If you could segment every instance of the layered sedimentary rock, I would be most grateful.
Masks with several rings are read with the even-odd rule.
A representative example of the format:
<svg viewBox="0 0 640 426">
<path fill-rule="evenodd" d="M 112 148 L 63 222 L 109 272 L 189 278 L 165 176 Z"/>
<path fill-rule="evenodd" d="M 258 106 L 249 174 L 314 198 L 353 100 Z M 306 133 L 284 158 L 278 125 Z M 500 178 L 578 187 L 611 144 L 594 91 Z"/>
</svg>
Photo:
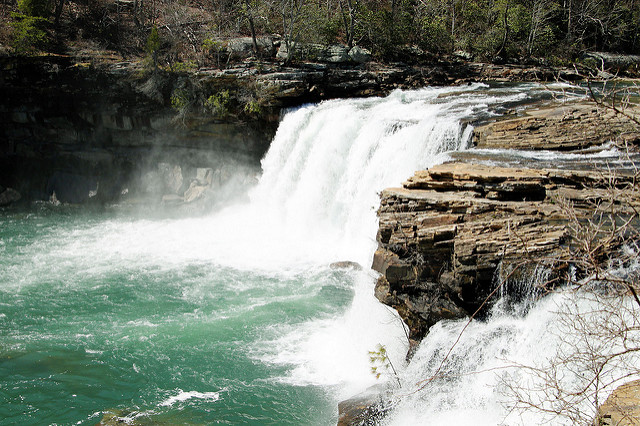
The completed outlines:
<svg viewBox="0 0 640 426">
<path fill-rule="evenodd" d="M 578 216 L 587 214 L 591 203 L 612 199 L 611 191 L 621 191 L 630 181 L 620 176 L 613 187 L 598 171 L 554 170 L 540 170 L 499 167 L 456 162 L 436 166 L 426 171 L 419 171 L 401 187 L 382 191 L 379 215 L 378 249 L 374 255 L 373 268 L 382 274 L 377 283 L 375 292 L 379 300 L 397 309 L 409 327 L 412 339 L 420 340 L 432 325 L 441 319 L 466 317 L 474 313 L 496 288 L 500 274 L 513 274 L 513 268 L 519 265 L 518 274 L 529 274 L 533 265 L 545 260 L 561 259 L 566 253 L 565 248 L 569 240 L 568 219 L 564 201 L 570 203 Z M 634 191 L 628 205 L 638 209 L 640 201 Z"/>
<path fill-rule="evenodd" d="M 611 140 L 636 143 L 640 140 L 640 132 L 636 123 L 610 109 L 602 108 L 591 102 L 583 102 L 527 110 L 523 116 L 500 120 L 478 127 L 474 131 L 474 143 L 479 148 L 503 148 L 541 150 L 574 150 L 602 144 Z"/>
</svg>

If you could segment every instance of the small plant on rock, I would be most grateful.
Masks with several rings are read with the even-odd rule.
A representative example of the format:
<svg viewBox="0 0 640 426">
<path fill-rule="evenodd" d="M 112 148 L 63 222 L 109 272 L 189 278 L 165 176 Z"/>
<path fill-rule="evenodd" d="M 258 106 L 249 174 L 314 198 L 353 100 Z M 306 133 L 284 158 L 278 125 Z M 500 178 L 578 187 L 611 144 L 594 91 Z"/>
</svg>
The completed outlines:
<svg viewBox="0 0 640 426">
<path fill-rule="evenodd" d="M 368 352 L 371 366 L 371 371 L 374 376 L 378 379 L 384 374 L 393 374 L 399 386 L 401 384 L 399 377 L 388 355 L 386 348 L 382 345 L 378 343 L 376 350 Z"/>
<path fill-rule="evenodd" d="M 205 102 L 205 106 L 214 116 L 219 117 L 224 117 L 229 114 L 230 94 L 229 90 L 222 90 L 210 96 Z"/>
</svg>

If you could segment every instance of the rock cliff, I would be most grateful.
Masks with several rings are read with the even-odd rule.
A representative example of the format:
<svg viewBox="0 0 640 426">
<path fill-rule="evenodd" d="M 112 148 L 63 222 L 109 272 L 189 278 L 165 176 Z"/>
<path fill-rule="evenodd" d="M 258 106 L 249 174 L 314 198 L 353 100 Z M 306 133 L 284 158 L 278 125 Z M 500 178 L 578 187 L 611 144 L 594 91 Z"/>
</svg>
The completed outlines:
<svg viewBox="0 0 640 426">
<path fill-rule="evenodd" d="M 149 70 L 134 62 L 81 62 L 81 58 L 48 56 L 27 58 L 0 57 L 0 161 L 0 184 L 19 191 L 25 201 L 50 198 L 54 191 L 61 202 L 84 202 L 90 199 L 106 201 L 117 200 L 124 191 L 130 196 L 150 195 L 157 200 L 184 197 L 196 177 L 197 169 L 211 169 L 223 182 L 233 169 L 247 168 L 244 180 L 250 180 L 255 173 L 275 131 L 282 108 L 339 97 L 383 95 L 395 89 L 487 79 L 502 80 L 527 80 L 550 79 L 565 71 L 533 68 L 525 70 L 514 67 L 440 61 L 428 66 L 304 62 L 289 67 L 275 62 L 238 62 L 228 69 Z M 158 188 L 149 178 L 162 172 L 163 164 L 179 167 L 183 176 L 183 188 Z"/>
<path fill-rule="evenodd" d="M 483 306 L 502 278 L 516 274 L 530 274 L 536 264 L 564 259 L 572 240 L 567 224 L 571 219 L 566 206 L 570 205 L 580 220 L 589 216 L 595 204 L 623 198 L 620 194 L 614 196 L 610 191 L 625 191 L 633 181 L 633 175 L 620 170 L 604 171 L 587 164 L 581 164 L 579 169 L 504 167 L 476 163 L 471 150 L 467 161 L 457 161 L 436 166 L 426 171 L 419 171 L 400 187 L 383 190 L 379 211 L 378 249 L 374 255 L 373 269 L 381 273 L 374 292 L 379 300 L 395 308 L 409 326 L 411 340 L 420 340 L 432 325 L 442 319 L 467 317 Z M 528 112 L 523 116 L 494 122 L 478 128 L 475 137 L 478 147 L 534 149 L 574 149 L 613 140 L 633 142 L 639 138 L 637 127 L 586 104 L 574 104 L 547 108 Z M 620 209 L 637 208 L 640 203 L 636 190 L 624 193 L 625 203 L 616 205 Z M 551 286 L 560 272 L 556 270 L 548 279 Z"/>
<path fill-rule="evenodd" d="M 569 218 L 556 201 L 563 199 L 574 205 L 577 211 L 587 211 L 589 204 L 607 198 L 605 179 L 596 171 L 514 169 L 456 162 L 441 165 L 417 173 L 401 187 L 382 191 L 379 212 L 380 221 L 378 236 L 379 248 L 374 255 L 373 268 L 382 274 L 377 283 L 375 292 L 378 299 L 397 309 L 409 326 L 411 339 L 421 339 L 432 325 L 442 319 L 464 317 L 473 314 L 496 287 L 497 274 L 509 270 L 510 266 L 562 257 L 569 235 L 566 224 Z M 619 177 L 618 184 L 624 186 L 628 180 Z"/>
</svg>

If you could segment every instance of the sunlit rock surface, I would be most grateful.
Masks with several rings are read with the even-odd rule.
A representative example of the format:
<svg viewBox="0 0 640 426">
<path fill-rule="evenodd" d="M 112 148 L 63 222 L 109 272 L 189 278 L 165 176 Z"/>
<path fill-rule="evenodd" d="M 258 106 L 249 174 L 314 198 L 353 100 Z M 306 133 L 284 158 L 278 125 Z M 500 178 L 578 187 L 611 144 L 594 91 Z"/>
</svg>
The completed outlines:
<svg viewBox="0 0 640 426">
<path fill-rule="evenodd" d="M 600 406 L 598 414 L 598 426 L 628 426 L 640 424 L 640 380 L 636 380 L 620 386 L 614 390 L 604 403 Z"/>
<path fill-rule="evenodd" d="M 566 212 L 557 202 L 562 199 L 572 204 L 578 215 L 587 214 L 592 204 L 612 198 L 608 191 L 619 191 L 630 197 L 629 206 L 637 208 L 640 204 L 636 193 L 625 191 L 624 187 L 631 182 L 631 177 L 619 176 L 613 188 L 608 187 L 608 178 L 597 171 L 508 168 L 456 162 L 440 165 L 418 172 L 401 187 L 382 191 L 379 212 L 378 248 L 373 261 L 373 268 L 382 274 L 376 286 L 376 295 L 379 300 L 397 309 L 409 326 L 411 338 L 420 340 L 432 325 L 442 319 L 463 317 L 473 314 L 496 287 L 496 276 L 500 263 L 504 266 L 530 260 L 534 262 L 564 257 L 569 235 Z"/>
<path fill-rule="evenodd" d="M 540 150 L 573 150 L 595 145 L 600 145 L 613 139 L 617 139 L 621 142 L 640 142 L 640 132 L 637 125 L 623 115 L 617 114 L 611 109 L 599 108 L 592 101 L 583 103 L 573 103 L 528 110 L 523 116 L 496 121 L 474 129 L 474 142 L 478 148 L 502 148 Z"/>
</svg>

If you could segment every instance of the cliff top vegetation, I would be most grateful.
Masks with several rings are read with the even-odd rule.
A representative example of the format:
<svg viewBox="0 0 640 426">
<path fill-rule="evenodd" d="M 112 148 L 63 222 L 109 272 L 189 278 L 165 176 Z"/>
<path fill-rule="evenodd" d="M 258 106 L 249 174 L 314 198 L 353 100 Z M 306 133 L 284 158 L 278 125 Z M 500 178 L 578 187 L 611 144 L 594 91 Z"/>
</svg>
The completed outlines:
<svg viewBox="0 0 640 426">
<path fill-rule="evenodd" d="M 267 52 L 258 40 L 268 34 L 291 51 L 300 43 L 359 45 L 370 50 L 376 60 L 409 62 L 425 61 L 454 52 L 467 59 L 502 62 L 565 64 L 580 58 L 586 51 L 602 51 L 629 54 L 640 54 L 640 2 L 636 0 L 427 0 L 0 0 L 0 52 L 11 55 L 52 53 L 96 60 L 136 60 L 146 58 L 161 66 L 225 66 L 232 58 L 227 54 L 229 39 L 242 36 L 251 37 L 255 56 L 273 57 L 274 52 Z"/>
</svg>

